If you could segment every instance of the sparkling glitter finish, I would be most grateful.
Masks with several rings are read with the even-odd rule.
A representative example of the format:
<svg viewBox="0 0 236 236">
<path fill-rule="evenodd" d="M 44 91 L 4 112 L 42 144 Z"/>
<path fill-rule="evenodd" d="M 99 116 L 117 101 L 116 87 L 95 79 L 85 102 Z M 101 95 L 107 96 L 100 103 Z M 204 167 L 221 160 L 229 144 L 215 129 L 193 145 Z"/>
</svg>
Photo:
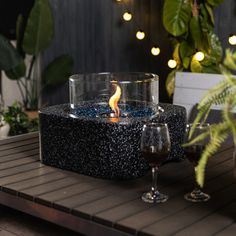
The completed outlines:
<svg viewBox="0 0 236 236">
<path fill-rule="evenodd" d="M 149 168 L 147 162 L 140 155 L 140 140 L 142 127 L 145 121 L 141 119 L 129 119 L 115 123 L 107 119 L 81 118 L 73 118 L 70 114 L 70 104 L 64 104 L 45 108 L 40 111 L 41 156 L 41 160 L 45 164 L 68 170 L 69 170 L 96 177 L 111 179 L 129 179 L 143 176 Z M 180 160 L 183 156 L 183 151 L 180 145 L 184 136 L 186 113 L 185 108 L 178 106 L 167 104 L 159 104 L 166 111 L 161 114 L 159 121 L 168 123 L 172 145 L 172 149 L 168 160 Z"/>
</svg>

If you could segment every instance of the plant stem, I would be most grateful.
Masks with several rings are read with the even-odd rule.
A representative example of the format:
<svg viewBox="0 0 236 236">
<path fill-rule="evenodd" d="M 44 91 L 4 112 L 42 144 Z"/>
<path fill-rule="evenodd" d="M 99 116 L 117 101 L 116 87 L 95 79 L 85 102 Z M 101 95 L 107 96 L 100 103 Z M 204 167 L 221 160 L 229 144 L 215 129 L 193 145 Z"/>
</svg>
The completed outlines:
<svg viewBox="0 0 236 236">
<path fill-rule="evenodd" d="M 33 68 L 36 58 L 36 56 L 33 56 L 31 60 L 30 66 L 29 69 L 27 78 L 28 80 L 31 79 L 31 76 Z"/>
<path fill-rule="evenodd" d="M 192 7 L 192 15 L 195 16 L 199 16 L 199 6 L 197 0 L 194 0 Z"/>
<path fill-rule="evenodd" d="M 28 87 L 26 87 L 26 85 L 22 82 L 24 81 L 19 80 L 19 81 L 24 88 L 26 92 L 26 94 L 30 94 L 29 93 Z M 27 95 L 24 96 L 26 97 Z M 28 102 L 27 98 L 26 99 Z"/>
<path fill-rule="evenodd" d="M 20 80 L 17 80 L 17 85 L 21 94 L 21 95 L 23 102 L 24 106 L 28 105 L 27 104 L 27 102 L 23 91 L 20 84 Z"/>
<path fill-rule="evenodd" d="M 28 81 L 31 80 L 31 76 L 32 74 L 33 68 L 36 58 L 35 54 L 34 56 L 32 56 L 29 69 L 28 74 L 26 78 L 25 86 L 26 94 L 27 106 L 29 102 L 28 99 L 28 97 L 30 101 L 32 98 L 32 94 L 29 93 L 32 93 L 32 85 L 31 87 L 31 91 L 28 90 Z"/>
</svg>

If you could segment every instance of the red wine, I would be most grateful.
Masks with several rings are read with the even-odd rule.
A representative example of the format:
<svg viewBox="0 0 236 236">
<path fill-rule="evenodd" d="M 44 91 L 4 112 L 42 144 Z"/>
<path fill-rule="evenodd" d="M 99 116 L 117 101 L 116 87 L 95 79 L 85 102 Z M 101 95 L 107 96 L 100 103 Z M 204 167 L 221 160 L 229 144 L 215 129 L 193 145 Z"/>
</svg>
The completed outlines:
<svg viewBox="0 0 236 236">
<path fill-rule="evenodd" d="M 203 151 L 204 151 L 205 147 L 205 145 L 192 145 L 184 148 L 186 157 L 187 157 L 187 159 L 195 165 L 197 165 Z"/>
<path fill-rule="evenodd" d="M 167 160 L 169 153 L 168 151 L 154 152 L 146 151 L 142 151 L 142 155 L 148 162 L 151 167 L 158 166 L 160 166 L 163 162 Z"/>
</svg>

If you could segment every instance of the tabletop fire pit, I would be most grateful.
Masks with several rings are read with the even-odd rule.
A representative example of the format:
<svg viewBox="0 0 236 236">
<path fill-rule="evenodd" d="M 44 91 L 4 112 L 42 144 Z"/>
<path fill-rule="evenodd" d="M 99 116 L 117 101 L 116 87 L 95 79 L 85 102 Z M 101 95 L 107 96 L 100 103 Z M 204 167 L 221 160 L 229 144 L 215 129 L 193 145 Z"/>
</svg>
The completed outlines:
<svg viewBox="0 0 236 236">
<path fill-rule="evenodd" d="M 97 74 L 74 75 L 70 77 L 70 104 L 64 104 L 43 108 L 39 113 L 40 121 L 41 161 L 45 164 L 97 177 L 112 179 L 128 179 L 142 176 L 148 171 L 148 164 L 140 155 L 140 143 L 141 131 L 144 123 L 151 120 L 168 123 L 172 145 L 171 152 L 168 159 L 178 159 L 183 157 L 183 151 L 180 145 L 182 143 L 185 126 L 186 113 L 183 107 L 166 104 L 159 104 L 159 94 L 158 75 L 143 73 L 101 73 Z"/>
</svg>

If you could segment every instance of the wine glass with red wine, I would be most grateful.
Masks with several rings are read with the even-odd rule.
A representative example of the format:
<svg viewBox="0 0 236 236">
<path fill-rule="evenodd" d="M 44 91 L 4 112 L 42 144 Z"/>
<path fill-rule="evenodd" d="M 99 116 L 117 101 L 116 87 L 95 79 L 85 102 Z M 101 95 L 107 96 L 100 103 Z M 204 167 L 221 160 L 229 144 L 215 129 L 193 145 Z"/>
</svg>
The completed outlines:
<svg viewBox="0 0 236 236">
<path fill-rule="evenodd" d="M 206 137 L 206 138 L 193 144 L 189 146 L 185 146 L 184 149 L 186 158 L 190 161 L 193 166 L 194 166 L 195 174 L 196 175 L 196 169 L 202 153 L 204 150 L 209 141 L 210 137 Z M 210 196 L 202 191 L 201 187 L 198 184 L 195 180 L 195 187 L 193 191 L 184 195 L 184 198 L 189 201 L 194 202 L 204 202 L 209 200 Z M 185 139 L 186 144 L 198 136 L 204 133 L 211 128 L 209 123 L 198 123 L 196 127 L 192 136 L 189 139 L 189 133 L 191 129 L 192 125 L 193 124 L 187 124 L 186 128 Z M 196 179 L 196 176 L 195 175 L 195 179 Z"/>
<path fill-rule="evenodd" d="M 168 197 L 167 195 L 160 193 L 157 189 L 157 175 L 158 169 L 164 161 L 166 161 L 168 157 L 170 151 L 171 145 L 168 128 L 167 124 L 163 123 L 150 123 L 144 124 L 141 139 L 141 149 L 142 155 L 148 162 L 152 169 L 152 186 L 150 191 L 142 195 L 142 201 L 150 203 L 161 203 L 167 201 Z"/>
</svg>

